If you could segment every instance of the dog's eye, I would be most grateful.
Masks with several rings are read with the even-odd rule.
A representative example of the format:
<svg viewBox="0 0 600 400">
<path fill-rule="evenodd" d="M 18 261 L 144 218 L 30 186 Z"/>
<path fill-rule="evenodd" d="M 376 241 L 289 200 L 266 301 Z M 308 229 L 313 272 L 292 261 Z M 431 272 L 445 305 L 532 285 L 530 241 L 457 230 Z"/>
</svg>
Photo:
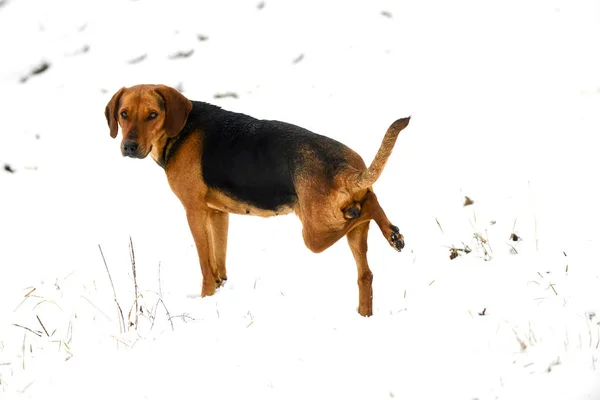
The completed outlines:
<svg viewBox="0 0 600 400">
<path fill-rule="evenodd" d="M 159 115 L 155 112 L 151 112 L 148 117 L 148 120 L 152 120 L 156 118 Z"/>
<path fill-rule="evenodd" d="M 126 111 L 121 111 L 121 113 L 120 114 L 123 119 L 127 119 L 128 117 L 128 115 Z"/>
</svg>

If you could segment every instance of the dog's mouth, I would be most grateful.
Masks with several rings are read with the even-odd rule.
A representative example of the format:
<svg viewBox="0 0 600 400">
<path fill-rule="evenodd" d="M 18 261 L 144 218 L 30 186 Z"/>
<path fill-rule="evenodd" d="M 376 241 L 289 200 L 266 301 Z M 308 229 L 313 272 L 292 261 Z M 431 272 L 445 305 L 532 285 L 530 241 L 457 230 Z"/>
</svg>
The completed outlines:
<svg viewBox="0 0 600 400">
<path fill-rule="evenodd" d="M 125 141 L 121 147 L 122 155 L 125 157 L 140 159 L 144 159 L 149 154 L 151 150 L 151 145 L 148 151 L 142 146 L 140 146 L 137 142 L 133 141 Z"/>
</svg>

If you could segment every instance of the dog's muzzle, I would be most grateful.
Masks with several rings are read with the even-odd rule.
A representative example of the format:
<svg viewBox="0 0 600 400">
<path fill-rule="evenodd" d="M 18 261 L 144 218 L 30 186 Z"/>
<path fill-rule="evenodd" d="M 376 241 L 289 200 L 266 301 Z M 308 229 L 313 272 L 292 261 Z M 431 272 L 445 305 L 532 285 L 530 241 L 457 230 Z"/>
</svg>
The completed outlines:
<svg viewBox="0 0 600 400">
<path fill-rule="evenodd" d="M 138 151 L 139 146 L 137 142 L 132 140 L 127 140 L 123 142 L 122 148 L 122 152 L 123 156 L 128 157 L 136 158 L 140 158 L 140 154 L 139 156 Z"/>
</svg>

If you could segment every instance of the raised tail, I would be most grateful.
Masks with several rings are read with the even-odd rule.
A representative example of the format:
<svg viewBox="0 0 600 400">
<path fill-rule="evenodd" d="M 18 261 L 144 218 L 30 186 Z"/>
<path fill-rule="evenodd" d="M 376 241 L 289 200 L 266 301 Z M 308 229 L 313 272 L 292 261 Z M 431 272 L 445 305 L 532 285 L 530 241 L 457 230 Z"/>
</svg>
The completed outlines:
<svg viewBox="0 0 600 400">
<path fill-rule="evenodd" d="M 367 170 L 363 171 L 357 176 L 353 186 L 358 189 L 364 189 L 373 185 L 381 174 L 397 140 L 399 133 L 409 124 L 410 116 L 408 117 L 396 120 L 388 129 L 383 139 L 380 147 L 373 161 Z"/>
</svg>

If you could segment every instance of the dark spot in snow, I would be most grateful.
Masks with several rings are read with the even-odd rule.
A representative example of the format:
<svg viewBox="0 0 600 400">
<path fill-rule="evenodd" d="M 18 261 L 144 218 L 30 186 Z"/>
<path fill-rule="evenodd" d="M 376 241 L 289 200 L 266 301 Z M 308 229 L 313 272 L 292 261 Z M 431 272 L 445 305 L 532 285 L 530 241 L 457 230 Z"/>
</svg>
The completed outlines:
<svg viewBox="0 0 600 400">
<path fill-rule="evenodd" d="M 257 4 L 257 8 L 258 10 L 262 10 L 265 6 L 265 2 L 263 1 L 262 1 Z"/>
<path fill-rule="evenodd" d="M 216 99 L 228 98 L 232 98 L 236 99 L 240 97 L 239 96 L 236 92 L 225 92 L 221 93 L 217 93 L 212 96 Z"/>
<path fill-rule="evenodd" d="M 11 173 L 15 173 L 15 170 L 8 164 L 4 164 L 4 170 L 7 172 Z"/>
<path fill-rule="evenodd" d="M 463 205 L 466 206 L 468 206 L 474 204 L 474 201 L 470 198 L 467 196 L 465 196 L 465 200 Z"/>
<path fill-rule="evenodd" d="M 139 63 L 143 61 L 147 58 L 147 54 L 143 54 L 139 56 L 128 61 L 126 62 L 129 64 L 135 64 Z"/>
<path fill-rule="evenodd" d="M 301 62 L 304 58 L 304 54 L 300 54 L 300 55 L 296 57 L 293 61 L 293 64 L 297 64 Z"/>
<path fill-rule="evenodd" d="M 391 18 L 393 17 L 392 13 L 386 10 L 382 10 L 381 13 L 382 16 L 387 18 Z"/>
<path fill-rule="evenodd" d="M 85 45 L 79 49 L 73 52 L 65 55 L 70 56 L 75 56 L 84 54 L 88 52 L 90 48 L 90 46 L 86 44 L 87 45 Z"/>
<path fill-rule="evenodd" d="M 458 257 L 459 255 L 458 250 L 455 248 L 451 248 L 450 251 L 450 256 L 449 256 L 451 260 L 452 260 Z"/>
<path fill-rule="evenodd" d="M 35 75 L 37 75 L 41 74 L 49 69 L 50 65 L 47 61 L 42 61 L 42 62 L 31 70 L 27 75 L 22 77 L 20 80 L 21 83 L 24 83 L 28 81 L 28 79 Z"/>
<path fill-rule="evenodd" d="M 43 61 L 41 64 L 36 67 L 31 71 L 31 75 L 37 75 L 42 73 L 46 71 L 50 66 L 49 62 Z"/>
<path fill-rule="evenodd" d="M 183 58 L 187 58 L 193 55 L 194 51 L 195 50 L 191 49 L 187 51 L 179 51 L 169 56 L 169 59 L 173 60 Z"/>
<path fill-rule="evenodd" d="M 202 34 L 198 34 L 197 37 L 198 40 L 202 42 L 202 41 L 206 41 L 210 38 L 207 36 Z"/>
</svg>

